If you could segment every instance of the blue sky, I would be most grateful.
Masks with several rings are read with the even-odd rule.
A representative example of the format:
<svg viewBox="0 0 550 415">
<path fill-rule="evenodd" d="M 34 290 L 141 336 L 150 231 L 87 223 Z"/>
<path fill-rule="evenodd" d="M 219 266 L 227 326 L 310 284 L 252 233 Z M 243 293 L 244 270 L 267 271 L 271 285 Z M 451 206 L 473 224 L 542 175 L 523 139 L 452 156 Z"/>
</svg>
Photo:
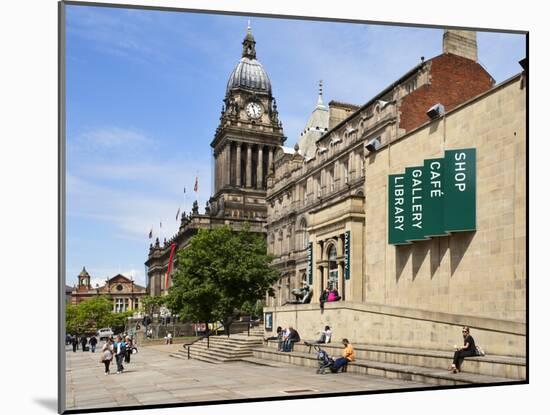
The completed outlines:
<svg viewBox="0 0 550 415">
<path fill-rule="evenodd" d="M 150 227 L 162 239 L 174 235 L 180 224 L 174 219 L 178 208 L 189 211 L 196 194 L 192 192 L 195 176 L 199 177 L 199 201 L 202 209 L 210 194 L 212 164 L 210 143 L 218 123 L 227 80 L 241 53 L 241 43 L 246 31 L 248 17 L 107 8 L 69 5 L 67 9 L 67 239 L 67 283 L 72 285 L 84 265 L 97 283 L 120 272 L 145 283 L 144 266 L 150 242 L 147 237 Z M 421 55 L 430 58 L 441 53 L 443 30 L 370 25 L 259 18 L 252 17 L 251 24 L 256 41 L 257 56 L 270 76 L 288 146 L 293 146 L 316 103 L 319 78 L 323 80 L 325 101 L 334 100 L 362 104 L 420 61 Z M 479 61 L 499 83 L 520 71 L 518 61 L 526 55 L 524 35 L 479 32 L 478 37 Z"/>
</svg>

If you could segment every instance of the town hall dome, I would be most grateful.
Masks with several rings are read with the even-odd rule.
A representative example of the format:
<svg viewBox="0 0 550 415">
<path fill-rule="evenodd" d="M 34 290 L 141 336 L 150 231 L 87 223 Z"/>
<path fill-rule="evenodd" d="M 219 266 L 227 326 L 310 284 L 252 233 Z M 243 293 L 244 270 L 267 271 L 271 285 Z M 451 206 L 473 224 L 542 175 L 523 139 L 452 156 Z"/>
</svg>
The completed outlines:
<svg viewBox="0 0 550 415">
<path fill-rule="evenodd" d="M 271 83 L 268 76 L 261 63 L 256 59 L 255 42 L 251 32 L 251 28 L 248 27 L 247 33 L 243 41 L 243 50 L 241 59 L 230 75 L 227 85 L 226 93 L 228 93 L 233 89 L 240 88 L 262 93 L 271 93 Z"/>
</svg>

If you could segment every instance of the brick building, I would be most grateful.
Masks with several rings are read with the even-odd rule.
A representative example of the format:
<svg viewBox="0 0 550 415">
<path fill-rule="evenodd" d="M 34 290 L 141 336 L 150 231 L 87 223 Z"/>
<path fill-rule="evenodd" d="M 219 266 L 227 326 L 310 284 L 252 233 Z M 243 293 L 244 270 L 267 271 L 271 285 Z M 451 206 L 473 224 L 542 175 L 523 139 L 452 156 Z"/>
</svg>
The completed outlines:
<svg viewBox="0 0 550 415">
<path fill-rule="evenodd" d="M 84 266 L 78 277 L 78 283 L 74 286 L 70 295 L 70 302 L 74 305 L 91 298 L 99 296 L 108 296 L 113 300 L 113 312 L 121 312 L 134 310 L 139 311 L 142 301 L 142 297 L 146 295 L 146 288 L 137 284 L 131 279 L 119 274 L 106 280 L 104 285 L 92 287 L 91 282 L 91 277 Z"/>
</svg>

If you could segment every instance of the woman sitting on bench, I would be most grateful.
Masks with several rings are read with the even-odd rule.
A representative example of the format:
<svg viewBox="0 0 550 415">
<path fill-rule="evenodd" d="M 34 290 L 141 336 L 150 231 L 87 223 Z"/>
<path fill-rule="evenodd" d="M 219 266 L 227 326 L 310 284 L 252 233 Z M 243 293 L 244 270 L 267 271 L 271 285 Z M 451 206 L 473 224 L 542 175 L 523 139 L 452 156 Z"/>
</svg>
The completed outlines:
<svg viewBox="0 0 550 415">
<path fill-rule="evenodd" d="M 476 356 L 476 348 L 474 338 L 470 335 L 470 331 L 469 327 L 464 326 L 462 330 L 462 334 L 464 338 L 464 346 L 459 348 L 455 348 L 455 354 L 454 352 L 453 362 L 449 370 L 455 373 L 459 373 L 461 364 L 465 357 Z"/>
</svg>

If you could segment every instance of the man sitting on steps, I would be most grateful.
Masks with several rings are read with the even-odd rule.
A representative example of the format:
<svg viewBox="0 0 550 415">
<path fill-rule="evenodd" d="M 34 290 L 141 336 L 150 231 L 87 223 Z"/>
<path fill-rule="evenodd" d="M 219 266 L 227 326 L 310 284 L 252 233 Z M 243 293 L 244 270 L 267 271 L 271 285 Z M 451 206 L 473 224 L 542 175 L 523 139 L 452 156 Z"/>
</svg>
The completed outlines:
<svg viewBox="0 0 550 415">
<path fill-rule="evenodd" d="M 344 346 L 344 349 L 342 353 L 342 357 L 336 359 L 331 370 L 331 371 L 335 373 L 341 368 L 346 367 L 349 362 L 353 362 L 355 360 L 355 356 L 353 348 L 348 339 L 344 338 L 342 342 Z"/>
<path fill-rule="evenodd" d="M 292 351 L 293 347 L 293 343 L 299 342 L 300 340 L 300 336 L 298 332 L 291 326 L 290 325 L 289 329 L 289 333 L 286 339 L 283 344 L 283 352 L 288 352 Z"/>
</svg>

